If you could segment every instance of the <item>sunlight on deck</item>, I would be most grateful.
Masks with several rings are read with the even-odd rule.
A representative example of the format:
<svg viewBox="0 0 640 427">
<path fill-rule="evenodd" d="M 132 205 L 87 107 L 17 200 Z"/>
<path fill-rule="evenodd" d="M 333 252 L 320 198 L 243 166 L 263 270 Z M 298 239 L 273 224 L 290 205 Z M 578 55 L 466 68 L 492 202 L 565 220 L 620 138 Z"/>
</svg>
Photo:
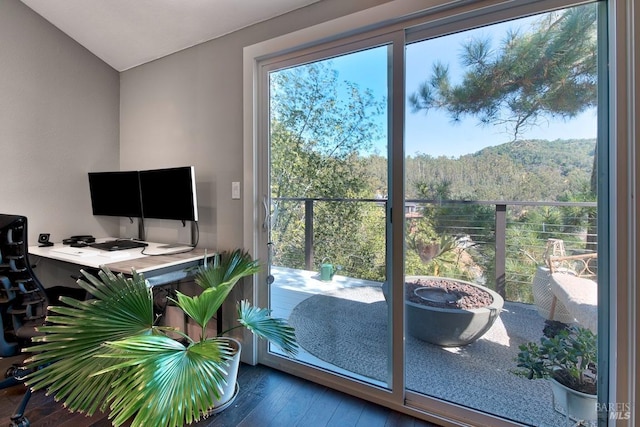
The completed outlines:
<svg viewBox="0 0 640 427">
<path fill-rule="evenodd" d="M 409 336 L 405 338 L 407 353 L 407 389 L 532 425 L 555 426 L 564 419 L 552 408 L 551 390 L 546 380 L 531 381 L 517 376 L 512 372 L 516 369 L 515 355 L 520 344 L 536 340 L 541 336 L 544 322 L 533 305 L 506 301 L 503 310 L 491 329 L 474 343 L 461 347 L 441 347 L 419 341 Z M 335 275 L 331 281 L 321 281 L 318 272 L 279 267 L 271 267 L 271 274 L 275 277 L 270 289 L 271 308 L 273 316 L 289 319 L 297 306 L 314 295 L 336 296 L 359 303 L 381 304 L 385 302 L 381 295 L 371 299 L 358 300 L 357 295 L 377 293 L 382 283 Z M 357 362 L 349 369 L 327 361 L 336 352 L 347 351 L 345 347 L 331 347 L 333 339 L 325 337 L 320 340 L 330 346 L 329 357 L 315 348 L 314 353 L 303 347 L 297 358 L 300 362 L 386 388 L 384 370 L 378 375 L 359 368 L 372 365 L 366 357 L 370 352 L 359 345 L 368 345 L 370 337 L 362 337 L 362 341 L 354 339 L 349 349 Z M 314 325 L 324 325 L 334 331 L 340 330 L 338 316 L 326 315 L 326 321 L 316 319 Z M 372 331 L 384 331 L 385 314 Z M 386 359 L 384 345 L 383 341 L 381 357 Z M 366 318 L 367 325 L 373 318 Z"/>
</svg>

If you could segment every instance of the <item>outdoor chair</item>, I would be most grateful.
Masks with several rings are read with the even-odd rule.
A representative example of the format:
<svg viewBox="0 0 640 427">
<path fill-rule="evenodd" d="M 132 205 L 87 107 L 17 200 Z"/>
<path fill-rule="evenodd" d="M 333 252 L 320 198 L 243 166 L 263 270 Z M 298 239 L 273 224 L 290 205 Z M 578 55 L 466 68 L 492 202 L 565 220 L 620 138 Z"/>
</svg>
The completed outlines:
<svg viewBox="0 0 640 427">
<path fill-rule="evenodd" d="M 570 324 L 575 322 L 575 318 L 571 315 L 561 302 L 558 302 L 551 290 L 551 272 L 549 264 L 549 256 L 566 256 L 566 253 L 563 240 L 559 239 L 550 238 L 547 242 L 545 251 L 543 256 L 544 260 L 544 265 L 538 265 L 532 283 L 532 290 L 534 303 L 537 309 L 538 314 L 546 320 L 554 322 L 560 322 L 566 324 Z M 551 313 L 552 304 L 554 308 L 553 313 Z M 561 269 L 556 268 L 555 271 L 561 271 Z"/>
<path fill-rule="evenodd" d="M 592 253 L 578 255 L 564 256 L 549 256 L 549 266 L 551 275 L 550 282 L 550 288 L 553 295 L 550 311 L 550 319 L 554 318 L 556 308 L 560 302 L 580 326 L 587 328 L 597 334 L 597 320 L 598 316 L 597 303 L 597 295 L 598 291 L 595 271 L 598 254 Z"/>
</svg>

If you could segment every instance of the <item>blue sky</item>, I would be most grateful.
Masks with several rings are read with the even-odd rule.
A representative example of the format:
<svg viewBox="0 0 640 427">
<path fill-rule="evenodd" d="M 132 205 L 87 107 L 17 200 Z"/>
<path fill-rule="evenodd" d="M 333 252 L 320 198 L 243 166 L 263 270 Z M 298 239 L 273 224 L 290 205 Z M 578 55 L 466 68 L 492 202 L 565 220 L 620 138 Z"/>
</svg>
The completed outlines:
<svg viewBox="0 0 640 427">
<path fill-rule="evenodd" d="M 500 144 L 511 141 L 512 137 L 503 126 L 480 126 L 476 117 L 469 117 L 458 123 L 452 123 L 451 118 L 443 112 L 434 110 L 425 115 L 425 112 L 412 113 L 407 105 L 405 124 L 405 151 L 407 155 L 421 153 L 437 156 L 457 157 L 464 154 L 473 153 L 485 147 Z M 519 28 L 526 30 L 532 21 L 532 17 L 441 37 L 408 45 L 406 53 L 406 93 L 411 95 L 429 75 L 433 64 L 436 60 L 448 65 L 453 82 L 462 73 L 459 59 L 462 43 L 470 38 L 487 37 L 492 41 L 494 47 L 498 47 L 508 28 Z M 361 88 L 369 88 L 379 97 L 386 96 L 387 85 L 386 48 L 380 47 L 332 59 L 333 66 L 338 70 L 340 79 L 357 82 Z M 596 138 L 596 110 L 592 109 L 568 121 L 543 119 L 538 126 L 522 134 L 520 139 L 543 139 Z M 378 142 L 379 149 L 384 147 L 385 141 Z M 384 123 L 385 119 L 381 119 L 381 124 L 386 127 Z"/>
</svg>

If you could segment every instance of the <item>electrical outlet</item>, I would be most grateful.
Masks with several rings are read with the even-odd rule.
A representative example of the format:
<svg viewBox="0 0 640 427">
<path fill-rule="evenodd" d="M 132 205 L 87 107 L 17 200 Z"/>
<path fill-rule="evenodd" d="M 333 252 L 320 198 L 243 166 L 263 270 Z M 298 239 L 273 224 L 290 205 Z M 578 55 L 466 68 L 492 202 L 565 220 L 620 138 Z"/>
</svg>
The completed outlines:
<svg viewBox="0 0 640 427">
<path fill-rule="evenodd" d="M 240 199 L 240 182 L 232 182 L 232 199 Z"/>
</svg>

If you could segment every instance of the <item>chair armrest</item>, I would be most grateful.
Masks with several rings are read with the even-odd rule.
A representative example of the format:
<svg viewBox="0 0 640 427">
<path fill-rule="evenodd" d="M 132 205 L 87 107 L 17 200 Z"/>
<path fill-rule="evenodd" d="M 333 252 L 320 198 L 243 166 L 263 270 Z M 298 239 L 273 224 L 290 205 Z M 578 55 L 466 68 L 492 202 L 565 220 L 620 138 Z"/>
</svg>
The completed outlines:
<svg viewBox="0 0 640 427">
<path fill-rule="evenodd" d="M 564 269 L 568 269 L 574 272 L 576 276 L 580 277 L 593 278 L 597 277 L 597 253 L 586 253 L 586 254 L 563 256 L 549 256 L 548 261 L 550 272 L 552 274 Z"/>
</svg>

